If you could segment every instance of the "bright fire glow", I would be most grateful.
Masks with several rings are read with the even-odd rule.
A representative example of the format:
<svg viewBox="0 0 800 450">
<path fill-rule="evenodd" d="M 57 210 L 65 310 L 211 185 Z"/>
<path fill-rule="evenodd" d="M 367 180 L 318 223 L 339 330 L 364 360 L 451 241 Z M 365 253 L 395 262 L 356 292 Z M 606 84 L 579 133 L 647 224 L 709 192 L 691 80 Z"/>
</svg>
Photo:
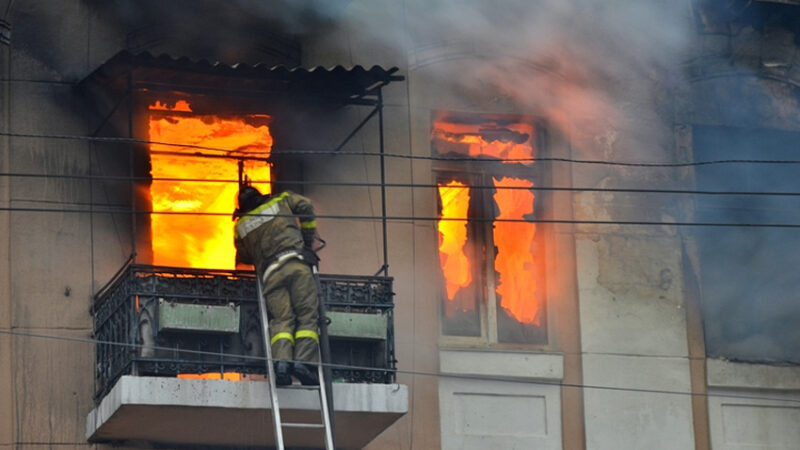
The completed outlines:
<svg viewBox="0 0 800 450">
<path fill-rule="evenodd" d="M 496 293 L 502 308 L 513 318 L 523 324 L 541 325 L 542 293 L 538 281 L 537 264 L 543 263 L 534 252 L 536 232 L 536 224 L 521 222 L 506 222 L 499 220 L 493 223 L 494 270 L 497 274 Z M 494 157 L 510 163 L 509 159 L 526 159 L 534 157 L 533 126 L 524 122 L 496 124 L 491 121 L 481 125 L 440 120 L 434 124 L 432 136 L 436 149 L 441 153 L 455 153 L 473 157 Z M 445 313 L 449 316 L 459 309 L 464 310 L 471 305 L 457 305 L 459 291 L 472 283 L 472 268 L 482 263 L 471 259 L 478 257 L 464 250 L 469 247 L 466 220 L 440 220 L 438 224 L 440 261 L 447 293 Z M 526 188 L 533 188 L 533 182 L 525 178 L 507 177 L 493 178 L 495 193 L 493 198 L 498 210 L 497 219 L 523 219 L 534 212 L 534 194 Z M 452 181 L 446 185 L 438 184 L 442 208 L 441 218 L 454 219 L 467 218 L 470 187 L 462 182 Z"/>
<path fill-rule="evenodd" d="M 187 379 L 208 379 L 219 380 L 221 379 L 231 381 L 242 381 L 242 374 L 234 372 L 225 372 L 224 374 L 216 373 L 192 374 L 178 374 L 176 378 Z"/>
<path fill-rule="evenodd" d="M 188 102 L 184 100 L 178 100 L 175 105 L 171 107 L 166 103 L 161 103 L 160 101 L 156 101 L 155 104 L 149 106 L 150 110 L 175 111 L 192 112 L 191 108 Z"/>
<path fill-rule="evenodd" d="M 494 244 L 497 250 L 495 260 L 495 269 L 498 274 L 496 291 L 500 299 L 501 306 L 520 323 L 540 325 L 540 319 L 537 315 L 540 307 L 537 291 L 534 256 L 532 252 L 536 229 L 535 223 L 495 221 L 494 226 Z M 516 189 L 497 189 L 493 197 L 499 209 L 498 219 L 524 219 L 526 215 L 533 213 L 534 205 L 534 195 L 530 190 Z M 507 187 L 533 187 L 533 182 L 519 178 L 505 177 L 500 179 L 493 178 L 494 186 L 498 188 Z"/>
<path fill-rule="evenodd" d="M 435 124 L 433 131 L 433 137 L 448 142 L 466 145 L 467 150 L 465 156 L 476 157 L 494 157 L 502 160 L 517 159 L 529 159 L 533 157 L 533 148 L 530 143 L 530 137 L 534 131 L 532 125 L 522 123 L 506 124 L 499 128 L 493 128 L 489 131 L 477 129 L 475 125 L 440 121 Z M 529 136 L 527 140 L 520 142 L 520 138 L 525 135 Z M 507 161 L 511 163 L 519 163 L 516 161 Z M 486 139 L 492 137 L 496 139 Z"/>
<path fill-rule="evenodd" d="M 467 242 L 467 216 L 470 200 L 470 192 L 468 187 L 463 183 L 454 180 L 444 185 L 439 183 L 438 188 L 442 206 L 440 219 L 438 223 L 440 264 L 445 278 L 447 295 L 449 302 L 454 302 L 458 291 L 471 283 L 471 271 L 469 259 L 465 253 L 465 246 Z M 459 306 L 463 311 L 474 309 L 474 305 L 469 302 L 463 302 Z"/>
<path fill-rule="evenodd" d="M 151 214 L 153 264 L 183 267 L 229 269 L 235 269 L 235 250 L 233 244 L 233 226 L 230 216 L 236 205 L 238 170 L 237 162 L 232 159 L 193 157 L 185 155 L 196 153 L 221 154 L 217 151 L 155 144 L 150 145 L 152 178 L 189 179 L 185 181 L 153 181 L 150 190 L 153 212 L 179 212 L 224 213 L 220 215 Z M 180 100 L 172 107 L 159 101 L 150 107 L 149 128 L 149 141 L 236 150 L 236 155 L 257 154 L 261 157 L 268 156 L 273 143 L 268 124 L 269 116 L 260 115 L 232 118 L 193 114 L 189 102 Z M 264 193 L 269 192 L 270 167 L 262 161 L 245 161 L 245 172 L 249 177 L 262 182 L 253 184 Z M 191 180 L 231 180 L 223 183 Z"/>
</svg>

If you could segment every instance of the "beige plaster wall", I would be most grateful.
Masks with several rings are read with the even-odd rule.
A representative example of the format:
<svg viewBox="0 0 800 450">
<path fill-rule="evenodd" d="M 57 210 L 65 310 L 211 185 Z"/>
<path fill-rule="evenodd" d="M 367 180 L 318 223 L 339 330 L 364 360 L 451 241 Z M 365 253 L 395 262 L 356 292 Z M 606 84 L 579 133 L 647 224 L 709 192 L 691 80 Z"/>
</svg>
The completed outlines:
<svg viewBox="0 0 800 450">
<path fill-rule="evenodd" d="M 0 334 L 0 446 L 13 443 L 13 436 L 12 429 L 14 400 L 11 380 L 13 371 L 11 363 L 12 336 L 8 334 Z M 9 211 L 0 211 L 0 332 L 11 332 L 11 321 L 12 309 L 9 282 L 9 247 L 10 243 L 9 224 Z M 9 99 L 9 82 L 0 80 L 0 131 L 8 133 L 10 108 Z M 9 49 L 8 44 L 0 43 L 0 78 L 8 79 L 10 74 Z M 9 139 L 4 136 L 0 136 L 0 172 L 8 172 Z M 7 208 L 9 204 L 9 177 L 0 177 L 0 208 Z M 4 11 L 5 3 L 0 1 L 0 8 Z M 0 15 L 0 21 L 5 19 L 4 15 Z M 7 28 L 2 32 L 11 32 Z"/>
<path fill-rule="evenodd" d="M 586 385 L 616 387 L 624 390 L 584 389 L 587 448 L 605 449 L 620 448 L 692 448 L 695 442 L 690 397 L 627 392 L 623 389 L 647 389 L 689 392 L 690 384 L 680 230 L 670 226 L 600 225 L 578 224 L 576 237 L 577 257 L 576 266 L 580 303 L 583 379 Z M 647 99 L 638 95 L 634 87 L 622 103 L 626 121 L 588 124 L 575 120 L 572 136 L 573 157 L 609 161 L 672 161 L 675 156 L 670 120 L 644 105 Z M 682 220 L 679 200 L 663 196 L 582 192 L 572 198 L 577 220 L 670 222 Z M 634 187 L 667 188 L 680 182 L 679 174 L 669 169 L 623 168 L 574 165 L 572 177 L 578 187 Z M 653 87 L 641 89 L 648 93 Z"/>
<path fill-rule="evenodd" d="M 14 211 L 0 216 L 0 234 L 4 239 L 0 247 L 0 274 L 0 329 L 11 329 L 20 334 L 12 338 L 0 337 L 0 370 L 9 372 L 0 378 L 0 441 L 18 448 L 43 448 L 57 442 L 61 448 L 86 448 L 83 420 L 92 405 L 94 345 L 79 341 L 90 338 L 92 325 L 88 310 L 92 293 L 90 216 L 86 214 Z M 14 80 L 4 84 L 2 129 L 15 133 L 45 135 L 86 135 L 90 116 L 74 95 L 72 83 L 80 80 L 96 60 L 90 53 L 98 44 L 89 44 L 93 18 L 84 2 L 75 0 L 55 3 L 40 1 L 11 4 L 6 19 L 12 24 L 13 38 L 7 53 L 0 56 L 3 78 Z M 0 145 L 2 171 L 52 175 L 88 175 L 89 146 L 86 142 L 20 138 L 14 137 Z M 13 208 L 54 209 L 77 209 L 89 201 L 88 183 L 82 180 L 23 178 L 4 179 L 0 187 L 0 202 Z"/>
</svg>

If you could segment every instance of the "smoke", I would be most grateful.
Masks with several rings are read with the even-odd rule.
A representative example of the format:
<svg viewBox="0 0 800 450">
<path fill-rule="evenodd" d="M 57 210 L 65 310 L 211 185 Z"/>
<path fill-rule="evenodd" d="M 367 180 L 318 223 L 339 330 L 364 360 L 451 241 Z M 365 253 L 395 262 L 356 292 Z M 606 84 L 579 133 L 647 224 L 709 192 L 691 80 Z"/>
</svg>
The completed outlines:
<svg viewBox="0 0 800 450">
<path fill-rule="evenodd" d="M 348 24 L 349 38 L 335 40 L 349 46 L 335 53 L 352 55 L 352 64 L 371 64 L 370 55 L 394 54 L 398 61 L 411 60 L 409 74 L 424 73 L 423 81 L 443 86 L 459 85 L 451 90 L 468 109 L 493 111 L 485 91 L 513 105 L 513 109 L 543 117 L 556 132 L 569 137 L 574 156 L 619 161 L 670 161 L 687 155 L 677 155 L 673 127 L 678 123 L 725 123 L 734 115 L 740 118 L 729 124 L 751 126 L 759 108 L 780 119 L 762 122 L 760 126 L 797 126 L 795 91 L 762 89 L 759 101 L 723 90 L 707 94 L 718 98 L 693 97 L 690 64 L 698 64 L 697 72 L 708 73 L 702 62 L 717 63 L 716 55 L 726 62 L 722 69 L 752 76 L 760 73 L 752 61 L 766 56 L 737 59 L 730 49 L 714 47 L 722 34 L 706 37 L 698 32 L 691 2 L 603 2 L 587 0 L 506 1 L 481 3 L 446 0 L 434 2 L 410 0 L 385 12 L 359 3 L 337 17 Z M 800 314 L 797 298 L 800 285 L 786 268 L 798 266 L 800 259 L 789 250 L 798 239 L 796 231 L 725 232 L 712 228 L 691 235 L 698 239 L 701 250 L 701 279 L 708 353 L 713 356 L 760 362 L 800 362 L 797 346 L 798 328 L 789 318 Z M 771 138 L 751 128 L 741 135 L 722 130 L 727 139 L 709 144 L 699 136 L 694 144 L 695 160 L 732 158 L 731 148 L 736 148 L 741 159 L 757 159 L 774 150 L 777 159 L 793 159 L 790 149 L 777 143 L 798 142 L 796 137 Z M 697 220 L 751 223 L 800 222 L 800 217 L 775 212 L 799 210 L 792 202 L 773 202 L 763 198 L 733 199 L 738 208 L 715 206 L 717 213 L 709 218 L 700 210 Z M 688 188 L 676 172 L 635 169 L 577 169 L 579 186 L 602 182 L 608 187 L 641 185 L 656 188 Z M 610 211 L 609 217 L 624 220 L 675 217 L 675 197 L 661 196 L 635 198 L 609 195 L 605 205 L 593 196 L 593 212 Z M 698 186 L 713 189 L 719 179 L 732 182 L 721 190 L 786 190 L 800 192 L 800 185 L 775 184 L 776 179 L 789 180 L 771 168 L 745 174 L 697 172 Z M 741 37 L 757 31 L 740 45 L 761 48 L 771 59 L 777 53 L 770 46 L 762 24 L 781 26 L 782 21 L 770 19 L 759 5 L 748 14 L 749 2 L 730 2 Z M 704 101 L 719 106 L 718 116 L 696 114 Z M 321 30 L 318 38 L 325 41 L 328 30 Z M 365 51 L 359 45 L 381 50 Z M 758 180 L 747 187 L 745 180 Z"/>
<path fill-rule="evenodd" d="M 535 2 L 506 2 L 472 10 L 465 14 L 463 6 L 453 2 L 434 16 L 438 19 L 429 25 L 431 29 L 445 29 L 444 39 L 451 35 L 466 36 L 479 49 L 480 58 L 470 62 L 470 74 L 460 82 L 476 83 L 478 89 L 493 88 L 511 99 L 521 111 L 530 111 L 540 115 L 566 135 L 576 123 L 589 122 L 599 125 L 624 126 L 627 112 L 622 100 L 631 87 L 646 81 L 653 83 L 678 78 L 676 57 L 686 40 L 687 33 L 677 7 L 651 2 L 622 2 L 618 5 L 588 1 L 554 1 Z M 427 13 L 423 6 L 419 11 L 421 21 Z"/>
<path fill-rule="evenodd" d="M 328 41 L 338 55 L 350 55 L 351 63 L 369 66 L 373 64 L 399 65 L 410 55 L 418 61 L 409 70 L 425 68 L 439 80 L 470 93 L 492 92 L 517 104 L 519 110 L 535 112 L 566 133 L 577 123 L 623 127 L 629 117 L 656 117 L 672 111 L 655 111 L 651 102 L 681 81 L 680 55 L 689 42 L 690 8 L 683 2 L 599 2 L 595 0 L 513 0 L 493 2 L 470 2 L 457 0 L 386 2 L 326 1 L 316 0 L 288 1 L 237 0 L 221 6 L 218 2 L 177 0 L 172 2 L 119 0 L 114 2 L 84 0 L 128 29 L 128 47 L 134 50 L 181 51 L 180 56 L 201 57 L 226 63 L 247 62 L 292 63 L 291 39 Z M 260 52 L 242 50 L 268 46 L 267 42 L 283 35 L 287 39 L 285 47 Z M 644 91 L 644 103 L 625 104 L 632 90 Z M 424 54 L 437 47 L 443 50 L 426 62 Z M 465 56 L 465 64 L 440 62 Z M 466 54 L 452 54 L 450 49 L 468 49 Z M 346 26 L 348 36 L 334 34 Z M 271 57 L 283 52 L 284 62 Z"/>
<path fill-rule="evenodd" d="M 513 100 L 524 111 L 535 111 L 566 131 L 570 122 L 585 118 L 621 126 L 627 114 L 642 114 L 626 110 L 618 101 L 633 89 L 654 89 L 641 83 L 647 82 L 659 89 L 681 82 L 679 55 L 688 44 L 690 7 L 682 2 L 599 2 L 595 0 L 515 0 L 492 2 L 470 2 L 457 0 L 386 2 L 324 1 L 318 0 L 288 1 L 237 0 L 222 6 L 217 2 L 176 0 L 171 2 L 122 0 L 113 2 L 83 0 L 129 29 L 129 48 L 154 51 L 181 48 L 183 55 L 219 59 L 224 63 L 257 62 L 252 54 L 241 50 L 267 43 L 266 35 L 302 39 L 330 40 L 340 55 L 351 55 L 353 64 L 374 65 L 373 54 L 394 55 L 394 60 L 378 57 L 392 66 L 413 54 L 418 59 L 417 68 L 430 64 L 436 77 L 470 91 L 492 90 Z M 433 47 L 460 47 L 469 48 L 469 64 L 433 64 L 459 56 L 444 52 L 426 63 L 420 55 Z M 350 35 L 328 37 L 345 25 Z"/>
<path fill-rule="evenodd" d="M 300 50 L 294 38 L 313 29 L 325 28 L 333 18 L 325 15 L 322 8 L 317 8 L 318 0 L 274 0 L 270 1 L 242 0 L 222 3 L 211 0 L 175 0 L 167 2 L 156 0 L 82 0 L 107 21 L 115 23 L 126 32 L 125 47 L 135 53 L 146 51 L 157 55 L 164 53 L 177 57 L 185 56 L 194 59 L 205 59 L 212 62 L 219 61 L 226 64 L 243 63 L 293 66 L 299 63 Z M 334 0 L 326 3 L 326 8 L 341 2 Z"/>
<path fill-rule="evenodd" d="M 798 230 L 765 228 L 749 229 L 703 229 L 696 233 L 701 264 L 701 283 L 707 352 L 713 356 L 749 361 L 770 362 L 800 362 L 800 349 L 795 344 L 800 338 L 800 329 L 795 322 L 800 312 L 800 285 L 792 268 L 797 266 L 800 260 L 795 249 L 798 238 Z M 757 147 L 759 157 L 769 159 L 793 159 L 800 133 L 762 129 L 745 130 L 728 127 L 696 127 L 694 131 L 694 149 L 698 159 L 751 158 L 752 149 Z M 711 222 L 717 221 L 751 223 L 800 223 L 800 200 L 796 197 L 770 197 L 733 196 L 720 199 L 698 198 L 696 213 L 698 221 Z M 759 192 L 800 192 L 800 183 L 795 174 L 797 168 L 791 165 L 775 166 L 728 165 L 716 167 L 701 167 L 696 170 L 698 188 L 725 191 L 745 190 Z"/>
<path fill-rule="evenodd" d="M 666 112 L 654 110 L 655 101 L 667 88 L 676 88 L 682 79 L 680 56 L 689 42 L 690 10 L 684 2 L 601 2 L 590 0 L 517 0 L 493 2 L 435 1 L 408 0 L 399 4 L 388 2 L 379 6 L 353 2 L 344 10 L 339 3 L 329 8 L 317 8 L 318 16 L 345 23 L 350 35 L 345 39 L 333 39 L 349 48 L 338 49 L 338 54 L 351 56 L 353 64 L 371 65 L 370 55 L 394 55 L 396 61 L 403 61 L 408 55 L 414 61 L 408 71 L 421 70 L 467 97 L 489 92 L 516 105 L 518 110 L 537 114 L 566 134 L 576 123 L 625 127 L 627 119 L 640 117 L 644 114 L 658 121 Z M 287 29 L 307 29 L 299 14 L 290 13 L 283 18 Z M 332 28 L 315 30 L 319 41 L 325 41 Z M 631 92 L 639 90 L 640 104 L 630 104 Z"/>
<path fill-rule="evenodd" d="M 696 57 L 704 39 L 697 31 L 691 2 L 563 0 L 477 2 L 408 0 L 400 4 L 371 5 L 364 2 L 316 6 L 314 17 L 323 18 L 321 28 L 308 27 L 308 15 L 293 7 L 279 19 L 286 29 L 312 33 L 312 40 L 329 41 L 335 55 L 350 55 L 350 63 L 394 65 L 410 59 L 409 75 L 425 74 L 421 81 L 450 89 L 458 104 L 479 111 L 505 107 L 544 118 L 553 131 L 569 137 L 574 157 L 627 161 L 667 161 L 676 159 L 673 126 L 686 118 L 686 103 L 706 101 L 705 97 L 692 98 L 687 62 Z M 704 320 L 709 355 L 758 362 L 799 361 L 797 328 L 788 318 L 799 314 L 796 298 L 800 287 L 784 269 L 799 264 L 800 259 L 785 248 L 798 237 L 794 231 L 723 232 L 713 228 L 695 233 L 701 249 L 701 278 Z M 728 208 L 712 198 L 714 214 L 708 216 L 702 203 L 696 219 L 723 222 L 800 222 L 800 217 L 775 215 L 775 211 L 798 210 L 793 203 L 733 198 L 739 208 Z M 592 196 L 593 213 L 608 211 L 613 219 L 658 219 L 674 215 L 674 196 L 629 197 L 608 195 L 606 202 Z M 680 187 L 681 177 L 669 170 L 578 169 L 582 186 L 600 183 L 607 187 L 641 185 L 655 188 Z M 725 159 L 737 145 L 742 159 L 761 157 L 781 139 L 764 142 L 765 135 L 748 131 L 741 135 L 721 130 L 728 140 L 710 143 L 701 135 L 695 141 L 695 159 Z M 772 167 L 761 173 L 760 183 L 745 187 L 741 182 L 754 174 L 697 171 L 698 186 L 723 190 L 769 190 Z M 733 20 L 745 35 L 748 28 L 764 32 L 763 23 L 779 23 L 786 14 L 766 15 L 764 6 L 732 1 L 725 20 Z M 722 117 L 713 121 L 745 123 L 754 116 L 752 98 L 737 98 L 722 90 L 709 103 L 719 104 Z M 757 106 L 780 109 L 792 98 L 770 93 Z M 730 62 L 741 72 L 755 75 L 756 69 L 746 61 Z M 800 190 L 800 186 L 773 185 L 774 190 Z M 792 159 L 784 146 L 777 158 Z M 490 101 L 495 97 L 506 106 L 496 106 Z M 724 188 L 714 184 L 722 180 L 729 182 Z"/>
<path fill-rule="evenodd" d="M 305 64 L 401 65 L 411 81 L 446 87 L 453 97 L 450 107 L 492 112 L 514 110 L 542 117 L 556 133 L 567 137 L 574 157 L 626 161 L 663 161 L 677 158 L 673 128 L 676 123 L 706 123 L 770 127 L 768 120 L 752 125 L 756 108 L 776 111 L 781 126 L 797 126 L 790 98 L 765 88 L 762 99 L 753 103 L 726 90 L 702 89 L 691 77 L 712 72 L 704 61 L 713 61 L 716 70 L 758 75 L 758 60 L 769 61 L 757 53 L 740 59 L 745 52 L 772 51 L 763 32 L 766 25 L 785 26 L 789 6 L 764 5 L 744 0 L 709 2 L 562 0 L 520 0 L 480 2 L 458 0 L 354 1 L 277 1 L 239 0 L 222 5 L 207 1 L 116 1 L 84 0 L 110 12 L 131 29 L 161 23 L 170 37 L 206 58 L 233 64 L 245 56 L 237 48 L 252 46 L 254 29 L 307 43 L 323 49 L 305 59 Z M 797 317 L 797 302 L 789 301 L 800 288 L 796 283 L 761 275 L 796 266 L 800 258 L 782 254 L 776 259 L 774 237 L 744 233 L 738 240 L 723 238 L 713 229 L 704 235 L 705 257 L 701 255 L 706 327 L 710 353 L 759 360 L 800 360 L 800 355 L 767 350 L 787 348 L 797 335 L 782 317 Z M 607 195 L 588 197 L 582 203 L 593 205 L 588 219 L 608 216 L 623 220 L 674 217 L 675 197 L 629 197 Z M 577 167 L 572 172 L 581 185 L 671 188 L 682 179 L 673 172 Z M 763 203 L 742 211 L 726 211 L 712 218 L 722 222 L 751 221 Z M 758 157 L 759 143 L 752 143 L 741 153 L 744 158 Z M 722 151 L 721 156 L 733 142 L 698 144 Z M 786 51 L 796 53 L 796 22 Z M 724 271 L 727 263 L 744 269 L 736 276 Z M 709 37 L 697 33 L 697 19 L 708 28 Z M 791 246 L 797 235 L 784 233 L 781 238 Z M 721 251 L 720 247 L 741 245 L 746 250 Z M 758 289 L 740 287 L 748 277 Z M 150 51 L 168 46 L 142 46 Z M 424 103 L 426 99 L 412 97 L 411 102 Z"/>
</svg>

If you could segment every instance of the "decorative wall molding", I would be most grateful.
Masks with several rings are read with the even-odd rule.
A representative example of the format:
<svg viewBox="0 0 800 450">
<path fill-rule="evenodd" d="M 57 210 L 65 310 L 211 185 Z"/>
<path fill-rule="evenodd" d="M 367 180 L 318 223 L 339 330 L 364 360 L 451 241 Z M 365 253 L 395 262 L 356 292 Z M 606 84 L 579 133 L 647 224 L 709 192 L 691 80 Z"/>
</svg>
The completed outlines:
<svg viewBox="0 0 800 450">
<path fill-rule="evenodd" d="M 708 358 L 707 363 L 707 382 L 709 387 L 733 389 L 771 389 L 791 391 L 800 391 L 800 367 L 759 364 L 740 363 L 731 361 Z"/>
</svg>

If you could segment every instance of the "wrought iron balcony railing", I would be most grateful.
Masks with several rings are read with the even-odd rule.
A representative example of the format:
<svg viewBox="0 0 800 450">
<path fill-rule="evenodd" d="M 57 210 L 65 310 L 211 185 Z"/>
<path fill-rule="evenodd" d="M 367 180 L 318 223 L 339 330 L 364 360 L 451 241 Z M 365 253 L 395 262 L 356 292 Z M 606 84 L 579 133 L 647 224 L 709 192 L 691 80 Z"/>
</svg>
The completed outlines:
<svg viewBox="0 0 800 450">
<path fill-rule="evenodd" d="M 182 373 L 224 373 L 265 374 L 263 343 L 254 275 L 249 272 L 132 265 L 126 265 L 95 297 L 92 309 L 96 347 L 96 384 L 95 401 L 99 402 L 122 375 L 157 376 L 175 376 Z M 396 364 L 394 346 L 392 277 L 330 275 L 322 274 L 321 278 L 322 298 L 325 302 L 332 322 L 329 328 L 334 381 L 394 383 Z"/>
</svg>

